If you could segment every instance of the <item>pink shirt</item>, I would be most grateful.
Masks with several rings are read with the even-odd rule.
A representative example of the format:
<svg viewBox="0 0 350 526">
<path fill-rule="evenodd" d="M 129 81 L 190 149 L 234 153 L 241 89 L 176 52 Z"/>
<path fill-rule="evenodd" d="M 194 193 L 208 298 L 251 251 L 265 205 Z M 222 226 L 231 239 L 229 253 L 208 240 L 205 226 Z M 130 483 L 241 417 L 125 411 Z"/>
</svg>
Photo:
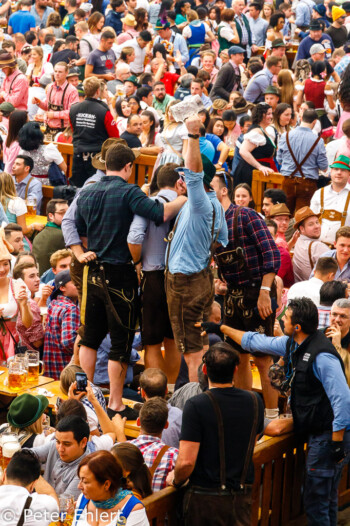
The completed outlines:
<svg viewBox="0 0 350 526">
<path fill-rule="evenodd" d="M 338 122 L 336 131 L 334 137 L 335 139 L 339 139 L 340 138 L 344 135 L 342 130 L 342 126 L 344 121 L 350 118 L 350 112 L 344 111 L 343 111 Z"/>
<path fill-rule="evenodd" d="M 28 95 L 29 85 L 26 76 L 22 73 L 16 68 L 10 76 L 6 76 L 3 83 L 2 87 L 2 91 L 6 92 L 6 96 L 4 98 L 5 101 L 10 103 L 14 106 L 16 110 L 23 110 L 27 111 L 28 107 Z"/>
<path fill-rule="evenodd" d="M 7 147 L 5 142 L 4 141 L 3 152 L 3 159 L 5 166 L 3 170 L 9 174 L 12 174 L 12 168 L 15 160 L 20 151 L 20 147 L 19 142 L 15 141 L 9 146 L 11 147 Z"/>
<path fill-rule="evenodd" d="M 129 40 L 130 40 L 139 35 L 139 32 L 134 29 L 130 27 L 126 31 L 122 30 L 124 31 L 117 37 L 117 44 L 120 45 Z"/>
<path fill-rule="evenodd" d="M 336 158 L 340 155 L 344 155 L 348 157 L 350 157 L 350 139 L 346 139 L 346 141 L 341 145 L 336 154 Z"/>
<path fill-rule="evenodd" d="M 51 103 L 55 105 L 62 105 L 62 95 L 67 85 L 63 101 L 63 111 L 54 111 L 54 118 L 48 120 L 48 125 L 52 128 L 65 128 L 69 126 L 69 110 L 72 104 L 79 102 L 79 97 L 77 89 L 66 81 L 63 85 L 58 87 L 56 83 L 53 83 L 48 86 L 46 93 L 46 99 L 40 103 L 39 107 L 46 111 L 53 111 L 48 109 L 48 103 L 50 98 Z M 62 120 L 64 121 L 63 126 L 62 125 Z"/>
</svg>

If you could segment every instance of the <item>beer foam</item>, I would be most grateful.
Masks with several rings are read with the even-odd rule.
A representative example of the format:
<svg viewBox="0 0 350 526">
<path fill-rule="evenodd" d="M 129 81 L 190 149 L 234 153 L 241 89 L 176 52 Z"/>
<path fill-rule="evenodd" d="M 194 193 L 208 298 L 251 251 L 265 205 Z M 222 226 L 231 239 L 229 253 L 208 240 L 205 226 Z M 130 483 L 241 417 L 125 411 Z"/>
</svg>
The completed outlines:
<svg viewBox="0 0 350 526">
<path fill-rule="evenodd" d="M 3 456 L 8 458 L 12 458 L 12 457 L 16 452 L 17 451 L 21 449 L 20 444 L 17 442 L 5 442 L 7 443 L 3 444 Z"/>
</svg>

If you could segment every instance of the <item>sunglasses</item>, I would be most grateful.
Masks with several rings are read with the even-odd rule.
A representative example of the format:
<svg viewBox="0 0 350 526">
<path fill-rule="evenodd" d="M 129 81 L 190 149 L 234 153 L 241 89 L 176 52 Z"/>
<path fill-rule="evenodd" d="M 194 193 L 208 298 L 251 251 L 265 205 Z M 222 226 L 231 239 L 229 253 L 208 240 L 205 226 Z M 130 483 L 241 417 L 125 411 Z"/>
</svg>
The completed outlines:
<svg viewBox="0 0 350 526">
<path fill-rule="evenodd" d="M 226 188 L 228 189 L 228 182 L 227 175 L 225 171 L 218 171 L 217 173 L 216 171 L 216 176 L 222 177 L 224 179 Z"/>
</svg>

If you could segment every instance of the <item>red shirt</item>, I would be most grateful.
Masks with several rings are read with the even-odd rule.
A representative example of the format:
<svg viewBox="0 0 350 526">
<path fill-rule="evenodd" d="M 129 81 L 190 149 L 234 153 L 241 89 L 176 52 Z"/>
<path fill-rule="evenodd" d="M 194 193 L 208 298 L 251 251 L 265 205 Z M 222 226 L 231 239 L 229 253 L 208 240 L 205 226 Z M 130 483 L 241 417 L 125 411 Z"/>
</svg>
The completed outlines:
<svg viewBox="0 0 350 526">
<path fill-rule="evenodd" d="M 174 96 L 174 91 L 175 85 L 180 77 L 181 76 L 175 73 L 166 72 L 162 78 L 159 80 L 164 83 L 165 87 L 166 93 L 172 96 Z"/>
<path fill-rule="evenodd" d="M 277 245 L 280 252 L 281 260 L 281 265 L 277 274 L 278 276 L 282 278 L 283 282 L 285 288 L 290 288 L 294 283 L 294 276 L 291 256 L 288 251 L 283 247 L 285 246 Z"/>
</svg>

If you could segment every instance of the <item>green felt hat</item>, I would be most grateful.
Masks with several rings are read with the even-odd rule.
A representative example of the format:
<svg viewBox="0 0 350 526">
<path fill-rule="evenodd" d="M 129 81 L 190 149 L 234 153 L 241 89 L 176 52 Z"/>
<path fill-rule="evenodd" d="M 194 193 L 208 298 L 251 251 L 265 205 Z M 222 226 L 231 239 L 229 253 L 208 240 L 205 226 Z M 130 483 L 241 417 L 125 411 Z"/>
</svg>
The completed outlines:
<svg viewBox="0 0 350 526">
<path fill-rule="evenodd" d="M 210 185 L 212 180 L 216 173 L 216 169 L 213 163 L 209 160 L 207 156 L 203 154 L 201 154 L 203 167 L 204 175 L 203 182 L 209 187 Z"/>
<path fill-rule="evenodd" d="M 7 421 L 12 427 L 21 429 L 29 426 L 38 420 L 38 419 L 45 411 L 49 404 L 49 400 L 44 396 L 40 395 L 34 396 L 28 393 L 24 393 L 24 394 L 17 396 L 11 404 L 7 416 Z"/>
<path fill-rule="evenodd" d="M 335 160 L 331 166 L 330 164 L 330 168 L 336 168 L 345 169 L 350 171 L 350 158 L 344 155 L 339 155 Z"/>
</svg>

